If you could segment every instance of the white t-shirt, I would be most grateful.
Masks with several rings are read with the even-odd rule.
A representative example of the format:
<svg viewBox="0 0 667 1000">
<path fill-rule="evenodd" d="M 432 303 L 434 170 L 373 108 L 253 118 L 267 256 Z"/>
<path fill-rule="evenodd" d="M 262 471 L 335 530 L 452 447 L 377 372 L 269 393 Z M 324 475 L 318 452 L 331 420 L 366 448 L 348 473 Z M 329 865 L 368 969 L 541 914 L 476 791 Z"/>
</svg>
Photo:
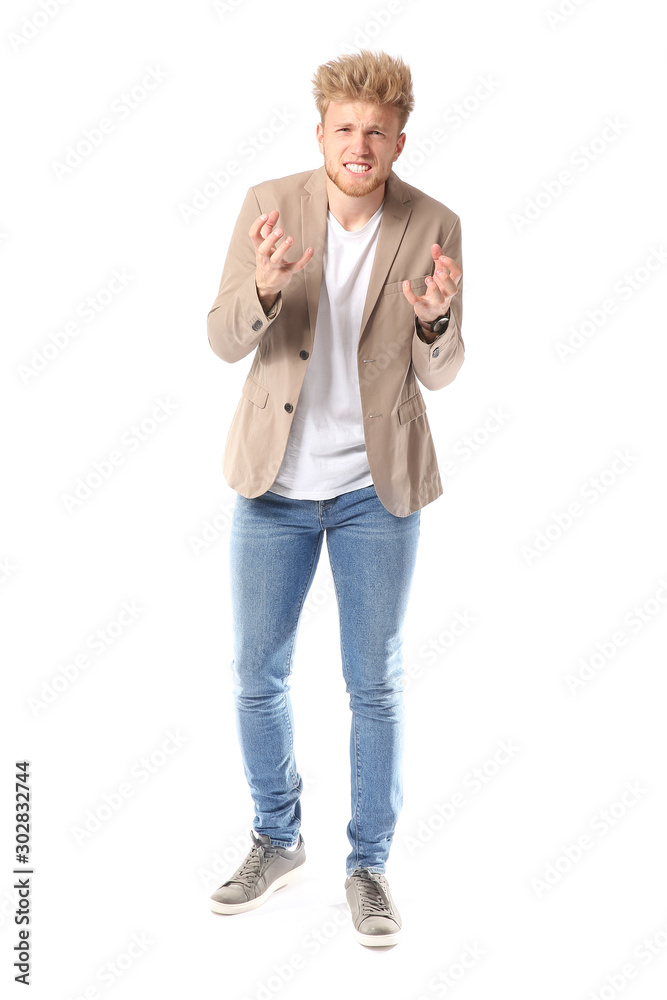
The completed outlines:
<svg viewBox="0 0 667 1000">
<path fill-rule="evenodd" d="M 366 453 L 357 364 L 357 352 L 361 323 L 380 226 L 384 202 L 362 229 L 348 232 L 329 211 L 323 270 L 313 348 L 296 408 L 284 457 L 270 492 L 298 499 L 327 499 L 373 484 Z"/>
</svg>

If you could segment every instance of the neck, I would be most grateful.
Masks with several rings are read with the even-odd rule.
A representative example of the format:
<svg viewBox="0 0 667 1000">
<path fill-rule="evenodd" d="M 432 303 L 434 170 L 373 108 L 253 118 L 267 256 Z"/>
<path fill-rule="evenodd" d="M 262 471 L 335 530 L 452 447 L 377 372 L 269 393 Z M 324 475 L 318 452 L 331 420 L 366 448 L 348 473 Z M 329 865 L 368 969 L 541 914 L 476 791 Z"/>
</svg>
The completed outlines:
<svg viewBox="0 0 667 1000">
<path fill-rule="evenodd" d="M 327 175 L 327 189 L 329 209 L 338 222 L 348 231 L 355 231 L 361 229 L 372 217 L 378 210 L 384 199 L 385 194 L 386 182 L 367 195 L 360 197 L 354 197 L 347 195 L 336 186 Z"/>
</svg>

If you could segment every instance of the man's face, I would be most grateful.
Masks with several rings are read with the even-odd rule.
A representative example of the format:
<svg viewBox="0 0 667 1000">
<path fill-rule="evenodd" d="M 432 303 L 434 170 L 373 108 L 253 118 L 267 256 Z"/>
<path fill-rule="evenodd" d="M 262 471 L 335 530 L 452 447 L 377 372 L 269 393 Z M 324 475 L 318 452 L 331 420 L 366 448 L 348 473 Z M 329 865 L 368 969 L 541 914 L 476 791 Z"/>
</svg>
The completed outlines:
<svg viewBox="0 0 667 1000">
<path fill-rule="evenodd" d="M 332 102 L 327 109 L 323 127 L 321 123 L 317 124 L 317 136 L 327 175 L 340 190 L 351 197 L 361 197 L 367 195 L 383 184 L 390 175 L 392 166 L 402 151 L 406 137 L 404 132 L 398 137 L 398 114 L 394 108 L 378 106 L 371 102 Z"/>
</svg>

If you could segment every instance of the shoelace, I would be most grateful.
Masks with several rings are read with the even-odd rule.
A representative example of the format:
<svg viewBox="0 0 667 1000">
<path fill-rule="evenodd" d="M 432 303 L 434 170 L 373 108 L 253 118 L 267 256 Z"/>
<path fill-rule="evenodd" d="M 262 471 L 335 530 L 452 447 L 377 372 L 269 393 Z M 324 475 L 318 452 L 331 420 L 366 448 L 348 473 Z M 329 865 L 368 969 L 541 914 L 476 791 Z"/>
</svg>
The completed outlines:
<svg viewBox="0 0 667 1000">
<path fill-rule="evenodd" d="M 268 859 L 265 853 L 266 849 L 264 845 L 254 845 L 240 868 L 230 881 L 242 884 L 249 887 L 254 879 L 259 878 Z"/>
<path fill-rule="evenodd" d="M 368 871 L 364 869 L 359 873 L 354 873 L 352 877 L 358 888 L 363 916 L 370 915 L 382 915 L 393 916 L 392 909 L 382 884 L 384 880 L 380 874 L 375 877 Z"/>
</svg>

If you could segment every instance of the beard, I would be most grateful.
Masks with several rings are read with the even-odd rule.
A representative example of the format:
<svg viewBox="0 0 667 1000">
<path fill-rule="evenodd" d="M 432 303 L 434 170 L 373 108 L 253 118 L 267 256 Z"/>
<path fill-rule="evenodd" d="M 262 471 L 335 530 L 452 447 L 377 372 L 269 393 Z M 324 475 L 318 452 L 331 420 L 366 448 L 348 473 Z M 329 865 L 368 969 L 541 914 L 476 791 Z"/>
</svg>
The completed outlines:
<svg viewBox="0 0 667 1000">
<path fill-rule="evenodd" d="M 326 173 L 329 178 L 344 194 L 354 197 L 364 197 L 383 185 L 391 172 L 391 165 L 384 171 L 380 171 L 378 165 L 374 164 L 369 176 L 363 175 L 356 177 L 350 177 L 343 165 L 335 164 L 325 153 L 324 165 Z"/>
</svg>

